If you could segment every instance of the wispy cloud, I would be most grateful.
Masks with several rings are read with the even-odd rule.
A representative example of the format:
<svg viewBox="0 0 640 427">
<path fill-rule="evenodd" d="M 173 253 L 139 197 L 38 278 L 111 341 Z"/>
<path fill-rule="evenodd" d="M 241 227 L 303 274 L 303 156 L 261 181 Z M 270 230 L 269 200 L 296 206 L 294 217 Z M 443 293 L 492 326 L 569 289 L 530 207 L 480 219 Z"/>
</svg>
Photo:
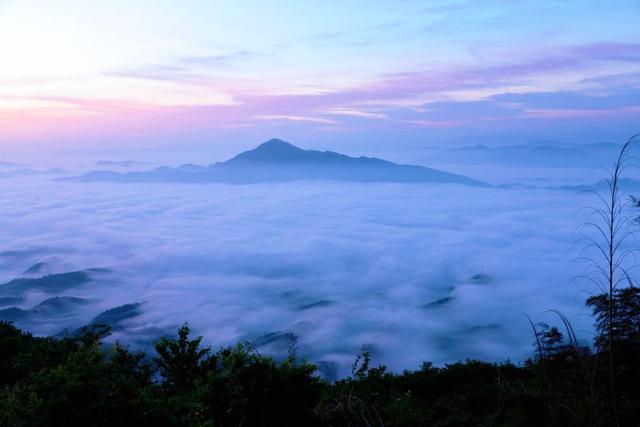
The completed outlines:
<svg viewBox="0 0 640 427">
<path fill-rule="evenodd" d="M 304 116 L 288 115 L 276 115 L 278 114 L 270 115 L 259 115 L 254 117 L 259 120 L 274 121 L 285 121 L 302 122 L 306 122 L 324 124 L 337 124 L 338 122 L 329 119 L 317 117 Z"/>
<path fill-rule="evenodd" d="M 372 112 L 364 111 L 346 108 L 335 108 L 337 109 L 332 109 L 327 112 L 327 114 L 331 115 L 346 116 L 357 117 L 371 119 L 387 119 L 388 117 L 385 113 Z"/>
<path fill-rule="evenodd" d="M 208 84 L 217 72 L 226 71 L 236 68 L 240 65 L 256 59 L 264 59 L 270 57 L 267 52 L 262 53 L 242 50 L 224 54 L 196 56 L 185 56 L 176 58 L 164 64 L 152 64 L 140 67 L 107 71 L 103 74 L 109 77 L 118 77 L 153 80 L 168 81 L 180 84 Z"/>
<path fill-rule="evenodd" d="M 193 57 L 162 66 L 120 72 L 119 77 L 154 80 L 173 85 L 169 94 L 152 102 L 121 100 L 107 100 L 51 95 L 39 97 L 43 101 L 73 104 L 74 108 L 100 113 L 93 124 L 81 127 L 99 130 L 107 133 L 135 128 L 137 133 L 145 133 L 145 127 L 172 132 L 180 126 L 196 129 L 232 128 L 238 124 L 248 125 L 262 123 L 306 123 L 310 126 L 342 132 L 358 130 L 396 130 L 405 127 L 430 128 L 457 128 L 461 126 L 478 126 L 485 122 L 500 121 L 505 129 L 510 122 L 522 127 L 524 122 L 554 118 L 580 118 L 579 110 L 591 110 L 590 117 L 607 117 L 612 128 L 616 126 L 616 119 L 627 120 L 636 113 L 640 89 L 632 84 L 621 85 L 624 77 L 640 71 L 640 44 L 630 43 L 597 44 L 559 47 L 517 53 L 507 61 L 480 61 L 455 67 L 449 66 L 381 75 L 377 78 L 311 93 L 291 94 L 286 84 L 274 87 L 266 82 L 244 80 L 237 77 L 213 77 L 201 71 L 237 57 L 242 58 L 250 53 L 238 52 L 226 57 Z M 628 70 L 624 73 L 611 74 L 612 67 Z M 29 131 L 38 128 L 32 121 Z M 609 83 L 607 76 L 617 76 Z M 159 86 L 160 94 L 168 88 Z"/>
<path fill-rule="evenodd" d="M 583 92 L 569 91 L 547 92 L 519 93 L 508 93 L 492 96 L 491 99 L 500 102 L 513 104 L 529 108 L 564 109 L 586 110 L 595 109 L 609 109 L 613 111 L 617 109 L 628 107 L 640 106 L 640 88 L 614 86 L 605 91 L 601 90 Z"/>
<path fill-rule="evenodd" d="M 140 68 L 115 70 L 116 71 L 105 72 L 104 75 L 110 77 L 116 77 L 149 80 L 156 80 L 183 83 L 202 83 L 206 81 L 203 77 L 184 67 L 173 65 L 151 65 Z"/>
</svg>

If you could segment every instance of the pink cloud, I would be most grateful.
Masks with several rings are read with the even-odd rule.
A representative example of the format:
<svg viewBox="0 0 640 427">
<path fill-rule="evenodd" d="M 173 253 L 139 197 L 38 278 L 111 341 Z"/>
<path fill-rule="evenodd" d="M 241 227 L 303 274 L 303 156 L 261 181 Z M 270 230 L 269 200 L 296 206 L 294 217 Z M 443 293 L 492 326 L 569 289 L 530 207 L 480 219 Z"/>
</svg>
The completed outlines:
<svg viewBox="0 0 640 427">
<path fill-rule="evenodd" d="M 110 101 L 95 99 L 49 96 L 38 98 L 45 101 L 62 103 L 72 107 L 69 116 L 47 117 L 46 111 L 0 113 L 0 120 L 5 138 L 86 137 L 111 135 L 177 133 L 187 129 L 215 129 L 249 127 L 268 122 L 301 123 L 320 128 L 327 127 L 335 129 L 400 129 L 406 127 L 456 127 L 483 118 L 478 115 L 456 117 L 455 108 L 446 115 L 433 118 L 428 111 L 408 117 L 396 117 L 393 112 L 406 110 L 407 101 L 458 90 L 497 88 L 529 80 L 533 76 L 549 75 L 568 70 L 583 70 L 586 75 L 592 65 L 607 62 L 640 63 L 640 44 L 628 43 L 611 43 L 557 48 L 531 55 L 522 54 L 507 62 L 457 68 L 397 73 L 382 76 L 376 81 L 345 89 L 306 95 L 274 94 L 259 89 L 247 90 L 237 82 L 205 81 L 199 83 L 203 89 L 222 88 L 232 94 L 236 105 L 172 106 L 154 106 L 122 100 Z M 519 118 L 538 119 L 588 117 L 622 114 L 635 114 L 638 110 L 577 112 L 572 109 L 527 109 L 523 106 L 523 113 Z M 92 114 L 73 114 L 74 109 L 85 111 Z M 514 117 L 500 118 L 510 121 Z"/>
</svg>

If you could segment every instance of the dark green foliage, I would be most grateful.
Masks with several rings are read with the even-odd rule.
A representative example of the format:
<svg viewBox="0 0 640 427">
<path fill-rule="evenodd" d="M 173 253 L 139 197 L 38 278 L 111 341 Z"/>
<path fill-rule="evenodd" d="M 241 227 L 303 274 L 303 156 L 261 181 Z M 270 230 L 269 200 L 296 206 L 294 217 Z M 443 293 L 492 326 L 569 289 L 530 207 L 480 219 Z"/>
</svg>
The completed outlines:
<svg viewBox="0 0 640 427">
<path fill-rule="evenodd" d="M 169 426 L 268 425 L 315 425 L 317 417 L 314 410 L 326 386 L 315 374 L 314 366 L 291 357 L 280 364 L 243 345 L 222 349 L 214 354 L 200 346 L 201 337 L 190 339 L 187 324 L 179 329 L 177 338 L 162 338 L 156 345 L 158 357 L 152 360 L 141 353 L 132 353 L 120 345 L 105 348 L 100 346 L 100 339 L 108 333 L 108 328 L 95 325 L 83 329 L 81 334 L 58 340 L 51 338 L 37 338 L 22 332 L 9 323 L 1 322 L 0 330 L 0 426 L 165 425 Z"/>
<path fill-rule="evenodd" d="M 596 327 L 598 331 L 607 331 L 611 322 L 612 335 L 614 346 L 633 347 L 640 347 L 640 288 L 632 287 L 628 287 L 614 290 L 613 295 L 612 316 L 609 316 L 609 294 L 603 294 L 591 297 L 587 301 L 587 305 L 592 308 L 596 323 Z M 609 343 L 607 334 L 600 333 L 596 340 L 596 345 L 603 349 L 607 348 Z"/>
<path fill-rule="evenodd" d="M 640 289 L 636 287 L 617 288 L 613 292 L 613 299 L 610 310 L 610 301 L 609 294 L 598 295 L 588 299 L 587 304 L 592 310 L 596 323 L 596 327 L 599 332 L 595 340 L 596 347 L 602 352 L 609 351 L 609 347 L 613 346 L 613 351 L 617 394 L 621 420 L 629 424 L 640 419 L 640 400 L 639 396 L 640 376 Z M 611 333 L 611 341 L 608 335 L 609 329 Z M 605 361 L 603 359 L 600 363 L 604 365 Z"/>
<path fill-rule="evenodd" d="M 99 343 L 102 334 L 89 331 L 79 339 L 45 340 L 22 334 L 5 323 L 0 338 L 3 349 L 7 341 L 13 341 L 13 355 L 9 369 L 19 367 L 11 379 L 13 387 L 5 387 L 0 402 L 0 421 L 2 425 L 19 426 L 52 426 L 121 425 L 134 424 L 146 418 L 148 409 L 152 406 L 151 369 L 142 362 L 143 355 L 133 355 L 120 346 L 115 346 L 108 354 L 100 350 Z M 27 369 L 23 364 L 36 362 Z"/>
<path fill-rule="evenodd" d="M 294 353 L 282 363 L 261 355 L 249 345 L 240 344 L 213 352 L 201 344 L 201 337 L 192 338 L 187 324 L 180 328 L 176 337 L 162 339 L 156 343 L 156 355 L 152 358 L 140 353 L 132 353 L 120 345 L 108 346 L 99 343 L 109 331 L 108 327 L 93 325 L 82 330 L 81 334 L 59 339 L 34 337 L 7 323 L 0 323 L 0 426 L 99 426 L 103 425 L 206 426 L 456 426 L 612 426 L 612 414 L 606 357 L 576 343 L 573 338 L 567 340 L 559 328 L 543 325 L 536 328 L 540 351 L 537 357 L 519 366 L 510 363 L 494 364 L 470 360 L 438 367 L 425 362 L 420 369 L 396 374 L 387 371 L 384 366 L 374 366 L 366 348 L 357 356 L 350 377 L 331 383 L 320 378 L 314 365 L 297 360 Z M 637 387 L 640 379 L 636 335 L 637 291 L 622 290 L 616 294 L 618 332 L 616 336 L 620 419 L 622 425 L 634 425 L 640 414 Z M 607 307 L 606 296 L 589 299 L 599 325 L 602 321 L 601 307 Z"/>
<path fill-rule="evenodd" d="M 18 381 L 26 377 L 31 373 L 36 372 L 44 368 L 62 363 L 69 353 L 77 349 L 76 343 L 69 341 L 60 341 L 53 338 L 37 338 L 16 328 L 9 323 L 0 322 L 0 388 L 5 389 L 12 386 Z"/>
<path fill-rule="evenodd" d="M 202 336 L 190 341 L 189 337 L 190 329 L 186 324 L 178 330 L 178 339 L 163 338 L 156 344 L 155 348 L 160 357 L 155 360 L 164 379 L 164 386 L 169 390 L 174 390 L 181 391 L 194 388 L 196 381 L 202 377 L 208 361 L 207 357 L 210 351 L 209 348 L 201 349 L 200 344 Z"/>
<path fill-rule="evenodd" d="M 220 350 L 215 356 L 216 364 L 215 368 L 208 370 L 203 386 L 200 391 L 202 400 L 216 403 L 207 408 L 209 418 L 214 421 L 214 425 L 318 425 L 314 410 L 325 385 L 315 374 L 315 366 L 302 362 L 297 362 L 293 356 L 279 364 L 270 358 L 264 357 L 245 345 Z"/>
<path fill-rule="evenodd" d="M 366 354 L 362 358 L 365 362 L 355 369 L 352 377 L 337 382 L 332 388 L 331 393 L 318 407 L 328 425 L 375 426 L 440 426 L 511 425 L 515 426 L 544 425 L 545 413 L 539 396 L 533 391 L 529 391 L 533 370 L 509 364 L 498 365 L 476 361 L 469 361 L 438 368 L 427 362 L 418 371 L 406 371 L 399 375 L 390 374 L 384 367 L 368 368 Z"/>
</svg>

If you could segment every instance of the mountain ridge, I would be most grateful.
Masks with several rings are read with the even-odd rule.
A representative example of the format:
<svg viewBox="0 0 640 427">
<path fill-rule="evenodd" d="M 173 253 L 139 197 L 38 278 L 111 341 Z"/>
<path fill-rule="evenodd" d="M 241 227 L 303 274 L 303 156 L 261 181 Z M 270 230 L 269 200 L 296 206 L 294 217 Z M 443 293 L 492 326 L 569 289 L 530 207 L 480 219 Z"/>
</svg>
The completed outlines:
<svg viewBox="0 0 640 427">
<path fill-rule="evenodd" d="M 615 158 L 620 148 L 619 144 L 606 142 L 583 144 L 575 144 L 546 140 L 535 140 L 522 144 L 512 145 L 490 146 L 480 144 L 463 146 L 434 153 L 430 158 L 437 165 L 454 164 L 471 165 L 475 164 L 496 165 L 506 165 L 528 167 L 604 167 L 609 166 L 609 159 Z"/>
<path fill-rule="evenodd" d="M 377 158 L 369 157 L 353 157 L 330 151 L 306 150 L 275 137 L 250 150 L 240 153 L 228 160 L 204 166 L 186 164 L 173 168 L 163 166 L 148 171 L 123 173 L 111 171 L 95 171 L 72 179 L 88 182 L 99 181 L 122 182 L 174 182 L 197 183 L 214 182 L 238 184 L 245 184 L 267 182 L 285 182 L 301 180 L 328 180 L 362 182 L 396 182 L 453 183 L 476 186 L 490 186 L 485 183 L 469 177 L 423 166 L 398 164 Z"/>
</svg>

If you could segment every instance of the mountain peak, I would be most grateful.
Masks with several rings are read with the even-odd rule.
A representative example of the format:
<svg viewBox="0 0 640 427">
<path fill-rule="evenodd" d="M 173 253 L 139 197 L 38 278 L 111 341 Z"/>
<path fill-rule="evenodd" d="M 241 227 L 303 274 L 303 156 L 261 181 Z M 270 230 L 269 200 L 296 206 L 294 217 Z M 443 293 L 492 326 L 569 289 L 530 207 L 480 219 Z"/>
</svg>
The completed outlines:
<svg viewBox="0 0 640 427">
<path fill-rule="evenodd" d="M 306 156 L 307 152 L 289 143 L 279 139 L 274 138 L 263 143 L 251 150 L 241 153 L 229 161 L 235 162 L 242 161 L 264 162 L 285 161 L 290 161 L 294 159 L 298 159 L 302 156 Z"/>
<path fill-rule="evenodd" d="M 262 146 L 271 146 L 284 145 L 291 146 L 293 145 L 281 139 L 277 138 L 272 138 L 267 141 L 259 145 Z"/>
<path fill-rule="evenodd" d="M 301 149 L 283 140 L 275 138 L 273 138 L 261 144 L 252 151 L 259 150 L 299 150 Z"/>
</svg>

